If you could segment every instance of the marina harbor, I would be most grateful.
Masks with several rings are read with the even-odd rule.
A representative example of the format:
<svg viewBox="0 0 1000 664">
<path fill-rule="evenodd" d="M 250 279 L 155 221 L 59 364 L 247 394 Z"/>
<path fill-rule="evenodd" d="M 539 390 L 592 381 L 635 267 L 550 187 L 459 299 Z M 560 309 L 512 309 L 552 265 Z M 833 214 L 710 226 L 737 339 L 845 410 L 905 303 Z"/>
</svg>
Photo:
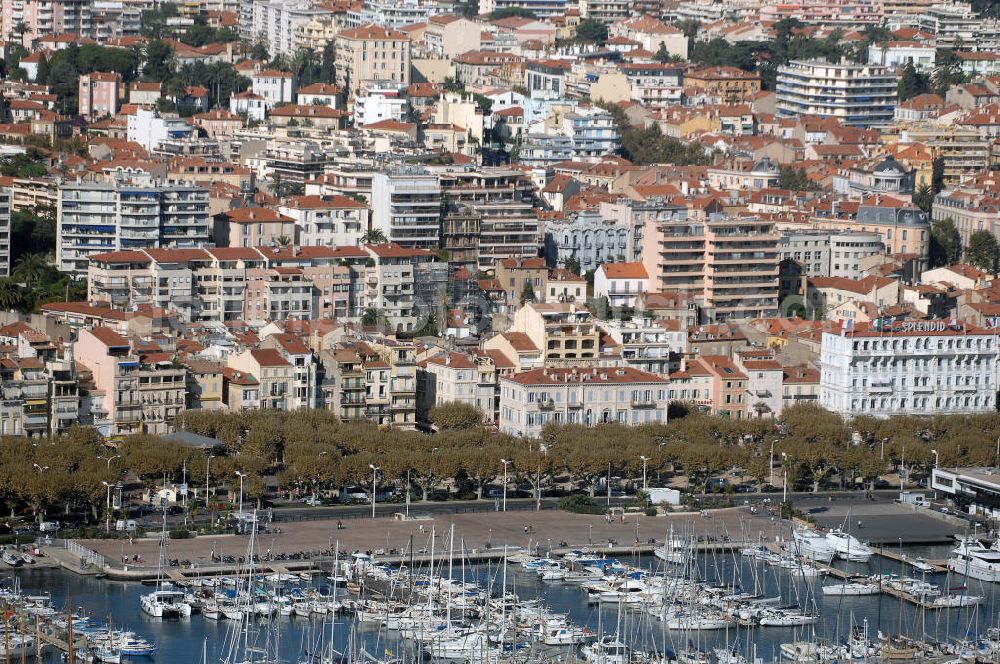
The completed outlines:
<svg viewBox="0 0 1000 664">
<path fill-rule="evenodd" d="M 54 541 L 11 568 L 2 597 L 9 609 L 7 652 L 12 659 L 60 657 L 77 661 L 197 661 L 225 663 L 410 662 L 545 662 L 736 664 L 759 662 L 985 662 L 1000 659 L 1000 635 L 995 628 L 998 585 L 972 570 L 974 560 L 992 560 L 998 545 L 963 536 L 947 545 L 870 544 L 845 520 L 842 528 L 817 529 L 744 507 L 652 517 L 629 514 L 613 523 L 605 516 L 555 512 L 440 515 L 434 518 L 354 520 L 337 530 L 337 522 L 310 521 L 309 530 L 343 536 L 343 541 L 299 559 L 288 559 L 292 543 L 303 546 L 294 529 L 280 532 L 171 540 L 162 535 L 133 541 Z M 591 544 L 559 540 L 563 532 L 601 539 Z M 38 593 L 33 586 L 44 580 L 50 591 Z M 492 540 L 485 548 L 478 525 Z M 109 557 L 115 545 L 127 554 Z"/>
</svg>

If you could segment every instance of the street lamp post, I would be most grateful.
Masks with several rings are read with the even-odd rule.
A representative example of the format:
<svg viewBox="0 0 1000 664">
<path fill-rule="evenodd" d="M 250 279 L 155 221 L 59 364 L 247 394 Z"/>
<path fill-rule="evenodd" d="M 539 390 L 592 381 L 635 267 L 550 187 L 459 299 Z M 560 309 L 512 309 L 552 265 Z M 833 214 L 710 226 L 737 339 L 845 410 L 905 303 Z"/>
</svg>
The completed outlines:
<svg viewBox="0 0 1000 664">
<path fill-rule="evenodd" d="M 787 502 L 787 454 L 783 452 L 781 454 L 783 462 L 783 504 Z"/>
<path fill-rule="evenodd" d="M 205 505 L 207 510 L 209 505 L 210 485 L 210 461 L 216 456 L 209 454 L 206 459 L 206 474 L 205 497 Z"/>
<path fill-rule="evenodd" d="M 102 480 L 102 484 L 106 487 L 107 492 L 106 507 L 106 533 L 110 533 L 110 523 L 111 501 L 111 490 L 112 484 Z"/>
<path fill-rule="evenodd" d="M 237 470 L 235 473 L 239 478 L 239 494 L 238 498 L 239 506 L 238 514 L 240 519 L 242 520 L 243 514 L 243 481 L 246 476 L 246 474 Z"/>
<path fill-rule="evenodd" d="M 121 458 L 121 455 L 115 455 L 106 457 L 99 455 L 95 458 L 107 461 L 107 469 L 110 470 L 110 463 L 115 459 Z"/>
<path fill-rule="evenodd" d="M 642 481 L 643 491 L 646 492 L 647 488 L 647 463 L 649 460 L 649 458 L 641 454 L 640 458 L 643 464 L 643 470 Z"/>
<path fill-rule="evenodd" d="M 773 471 L 774 449 L 774 440 L 772 439 L 770 447 L 769 460 L 769 483 L 773 488 L 774 484 L 773 479 Z"/>
<path fill-rule="evenodd" d="M 502 512 L 506 512 L 507 487 L 508 475 L 508 466 L 513 462 L 505 459 L 500 460 L 504 467 L 503 484 Z"/>
<path fill-rule="evenodd" d="M 934 458 L 934 464 L 933 468 L 937 470 L 939 462 L 938 457 L 938 452 L 936 449 L 932 449 L 931 452 Z M 933 470 L 929 486 L 933 489 L 933 483 L 934 481 Z M 934 492 L 934 497 L 936 500 L 936 489 Z"/>
<path fill-rule="evenodd" d="M 33 469 L 37 469 L 40 474 L 49 469 L 49 466 L 42 466 L 37 463 L 33 463 Z M 42 520 L 44 520 L 45 513 L 43 509 L 41 512 Z"/>
<path fill-rule="evenodd" d="M 376 516 L 376 493 L 377 473 L 380 469 L 376 466 L 372 464 L 368 464 L 373 473 L 372 494 L 372 518 L 374 519 Z"/>
</svg>

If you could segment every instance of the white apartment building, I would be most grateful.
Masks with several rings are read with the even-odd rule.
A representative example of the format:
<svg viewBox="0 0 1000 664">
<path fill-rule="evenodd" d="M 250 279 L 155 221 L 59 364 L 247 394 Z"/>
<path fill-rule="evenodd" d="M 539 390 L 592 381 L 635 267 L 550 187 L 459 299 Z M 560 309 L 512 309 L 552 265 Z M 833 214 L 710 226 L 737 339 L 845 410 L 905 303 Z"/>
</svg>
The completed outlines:
<svg viewBox="0 0 1000 664">
<path fill-rule="evenodd" d="M 778 114 L 785 116 L 812 115 L 835 118 L 848 125 L 867 126 L 880 126 L 892 123 L 897 95 L 897 75 L 882 65 L 861 65 L 849 63 L 833 64 L 820 61 L 792 61 L 778 68 L 776 88 L 776 105 Z"/>
<path fill-rule="evenodd" d="M 419 282 L 422 277 L 421 265 L 432 261 L 435 257 L 431 252 L 419 249 L 401 247 L 397 244 L 368 245 L 368 252 L 374 256 L 375 265 L 366 269 L 365 294 L 366 306 L 378 309 L 384 313 L 388 319 L 396 325 L 397 331 L 411 331 L 420 329 L 432 314 L 436 314 L 434 302 L 422 301 L 424 293 Z"/>
<path fill-rule="evenodd" d="M 549 422 L 594 425 L 601 423 L 615 423 L 633 425 L 666 421 L 668 401 L 667 379 L 629 367 L 606 367 L 589 369 L 567 368 L 539 368 L 500 378 L 500 432 L 518 436 L 539 437 L 544 425 Z"/>
<path fill-rule="evenodd" d="M 861 323 L 839 333 L 825 332 L 822 337 L 821 356 L 820 405 L 846 417 L 865 415 L 880 417 L 918 413 L 922 415 L 952 414 L 969 414 L 996 411 L 998 341 L 993 332 L 943 320 L 899 320 L 887 325 Z"/>
<path fill-rule="evenodd" d="M 921 30 L 935 35 L 937 48 L 955 48 L 956 43 L 962 43 L 967 48 L 974 48 L 978 41 L 979 33 L 985 21 L 972 10 L 969 4 L 943 2 L 924 9 L 917 19 L 917 26 Z"/>
<path fill-rule="evenodd" d="M 300 245 L 313 246 L 323 245 L 335 248 L 341 246 L 358 246 L 367 228 L 368 214 L 367 205 L 343 196 L 311 196 L 291 197 L 278 207 L 279 213 L 295 220 L 296 232 L 296 243 Z"/>
<path fill-rule="evenodd" d="M 402 168 L 374 175 L 372 185 L 372 227 L 382 230 L 388 240 L 408 248 L 435 249 L 439 246 L 441 209 L 441 191 L 438 177 L 423 168 Z"/>
<path fill-rule="evenodd" d="M 251 74 L 252 92 L 263 98 L 265 105 L 268 109 L 279 103 L 291 103 L 295 101 L 296 81 L 294 74 L 288 72 L 269 69 L 265 69 Z"/>
<path fill-rule="evenodd" d="M 581 106 L 574 111 L 563 115 L 563 134 L 572 138 L 575 158 L 583 161 L 594 160 L 603 156 L 615 153 L 619 146 L 619 138 L 617 126 L 612 115 L 603 109 L 598 107 Z"/>
<path fill-rule="evenodd" d="M 269 54 L 273 57 L 280 55 L 294 55 L 297 45 L 294 39 L 310 21 L 327 13 L 321 9 L 313 8 L 309 2 L 304 0 L 275 0 L 270 2 L 252 1 L 252 34 L 254 38 L 262 40 L 267 46 Z"/>
<path fill-rule="evenodd" d="M 154 151 L 164 142 L 170 140 L 184 140 L 195 136 L 195 129 L 185 120 L 179 117 L 162 117 L 157 111 L 139 107 L 134 113 L 127 116 L 127 139 L 140 145 L 148 151 Z"/>
<path fill-rule="evenodd" d="M 565 0 L 482 0 L 479 7 L 480 15 L 487 15 L 497 10 L 515 8 L 530 10 L 537 18 L 542 19 L 558 16 L 565 16 L 567 9 L 578 7 L 576 2 L 571 4 Z"/>
<path fill-rule="evenodd" d="M 882 65 L 894 70 L 904 66 L 909 62 L 919 71 L 932 69 L 935 64 L 936 48 L 933 43 L 910 41 L 890 41 L 883 44 L 871 44 L 868 49 L 868 63 L 874 65 Z"/>
<path fill-rule="evenodd" d="M 414 24 L 427 22 L 430 17 L 438 14 L 451 13 L 455 11 L 455 5 L 448 0 L 365 0 L 362 4 L 360 10 L 349 9 L 346 23 L 347 27 L 354 28 L 367 24 L 373 24 L 395 29 Z"/>
<path fill-rule="evenodd" d="M 407 120 L 409 101 L 401 95 L 397 85 L 383 88 L 369 86 L 368 94 L 356 96 L 354 103 L 353 118 L 355 128 L 389 119 L 399 122 Z"/>
<path fill-rule="evenodd" d="M 613 320 L 603 321 L 600 325 L 615 342 L 621 346 L 621 358 L 627 365 L 649 373 L 666 376 L 680 369 L 680 361 L 687 349 L 688 336 L 686 326 L 682 326 L 679 321 L 658 320 L 642 316 L 627 320 Z"/>
<path fill-rule="evenodd" d="M 259 122 L 263 122 L 266 116 L 267 104 L 263 97 L 250 91 L 236 93 L 230 97 L 230 111 L 235 114 L 246 114 L 248 118 Z"/>
<path fill-rule="evenodd" d="M 778 242 L 778 248 L 782 265 L 783 276 L 790 273 L 796 276 L 806 275 L 812 277 L 842 277 L 852 279 L 862 279 L 861 260 L 866 257 L 885 253 L 885 247 L 880 234 L 872 231 L 796 230 L 784 230 Z M 798 270 L 789 270 L 790 263 L 797 265 Z"/>
<path fill-rule="evenodd" d="M 57 205 L 57 254 L 58 270 L 81 276 L 86 275 L 89 257 L 94 254 L 130 249 L 199 247 L 210 244 L 209 196 L 206 188 L 174 185 L 167 187 L 142 187 L 101 183 L 73 183 L 60 186 Z"/>
</svg>

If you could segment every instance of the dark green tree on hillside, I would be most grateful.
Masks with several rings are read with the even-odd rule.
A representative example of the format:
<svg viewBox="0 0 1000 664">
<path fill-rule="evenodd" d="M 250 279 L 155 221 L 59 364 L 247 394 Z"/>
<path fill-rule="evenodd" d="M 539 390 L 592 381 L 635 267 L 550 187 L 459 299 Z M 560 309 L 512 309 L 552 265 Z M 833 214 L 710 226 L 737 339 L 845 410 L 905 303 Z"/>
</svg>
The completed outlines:
<svg viewBox="0 0 1000 664">
<path fill-rule="evenodd" d="M 925 183 L 918 188 L 914 193 L 913 198 L 913 202 L 923 211 L 929 215 L 932 211 L 934 198 L 934 193 L 930 185 Z"/>
<path fill-rule="evenodd" d="M 948 217 L 932 223 L 929 245 L 929 259 L 931 267 L 939 267 L 957 262 L 961 253 L 961 237 L 952 219 Z"/>
<path fill-rule="evenodd" d="M 965 252 L 967 262 L 971 265 L 991 274 L 995 274 L 997 270 L 997 263 L 1000 256 L 1000 247 L 995 237 L 989 231 L 981 230 L 972 234 Z"/>
<path fill-rule="evenodd" d="M 814 181 L 810 180 L 805 169 L 787 166 L 781 168 L 779 179 L 779 188 L 795 191 L 817 191 L 819 188 Z"/>
<path fill-rule="evenodd" d="M 930 87 L 930 82 L 927 76 L 917 71 L 912 62 L 908 61 L 904 66 L 897 87 L 898 98 L 900 102 L 908 100 L 919 95 L 927 92 Z"/>
<path fill-rule="evenodd" d="M 145 62 L 142 71 L 142 75 L 145 80 L 155 82 L 165 82 L 173 73 L 173 49 L 165 42 L 155 38 L 146 45 Z"/>
<path fill-rule="evenodd" d="M 602 44 L 606 43 L 608 38 L 608 27 L 603 23 L 594 19 L 589 18 L 580 22 L 576 28 L 576 40 L 585 43 Z"/>
<path fill-rule="evenodd" d="M 689 41 L 694 41 L 701 27 L 700 23 L 695 19 L 686 19 L 677 22 L 673 25 L 678 29 L 687 37 Z"/>
<path fill-rule="evenodd" d="M 937 157 L 932 162 L 932 169 L 931 188 L 935 196 L 944 190 L 945 164 L 943 157 Z"/>
<path fill-rule="evenodd" d="M 536 18 L 536 14 L 532 11 L 528 9 L 519 7 L 503 7 L 505 8 L 497 9 L 489 14 L 489 20 L 494 21 L 511 17 L 518 17 L 534 19 Z"/>
</svg>

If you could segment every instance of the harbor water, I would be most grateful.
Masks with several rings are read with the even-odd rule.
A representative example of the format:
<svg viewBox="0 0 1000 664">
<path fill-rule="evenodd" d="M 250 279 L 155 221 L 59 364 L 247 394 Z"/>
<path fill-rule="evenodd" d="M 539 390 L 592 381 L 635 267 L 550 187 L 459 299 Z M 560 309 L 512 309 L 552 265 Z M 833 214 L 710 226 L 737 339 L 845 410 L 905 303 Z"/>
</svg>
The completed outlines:
<svg viewBox="0 0 1000 664">
<path fill-rule="evenodd" d="M 967 639 L 998 625 L 998 585 L 941 573 L 924 573 L 877 555 L 865 563 L 835 562 L 838 568 L 865 575 L 899 573 L 932 582 L 943 589 L 985 597 L 979 606 L 927 611 L 890 595 L 864 596 L 824 596 L 819 586 L 840 582 L 832 577 L 803 580 L 777 567 L 767 566 L 732 551 L 697 555 L 697 575 L 704 580 L 771 597 L 781 594 L 781 605 L 815 606 L 821 618 L 817 624 L 799 627 L 736 627 L 707 631 L 669 631 L 643 611 L 632 611 L 613 604 L 589 604 L 581 587 L 558 581 L 541 581 L 537 574 L 511 562 L 507 565 L 463 565 L 456 554 L 451 575 L 498 591 L 503 583 L 522 600 L 537 599 L 553 612 L 567 615 L 574 624 L 588 627 L 596 634 L 616 635 L 623 641 L 643 650 L 677 650 L 692 646 L 701 648 L 730 647 L 768 661 L 779 659 L 780 643 L 817 637 L 835 643 L 845 641 L 853 627 L 866 626 L 871 640 L 879 633 L 951 641 Z M 64 611 L 69 600 L 75 613 L 86 615 L 103 624 L 110 619 L 116 629 L 126 629 L 158 643 L 159 649 L 149 660 L 162 663 L 219 662 L 224 658 L 227 635 L 239 627 L 237 622 L 207 620 L 198 614 L 180 619 L 153 619 L 139 611 L 139 597 L 152 589 L 139 583 L 118 582 L 77 575 L 60 570 L 23 568 L 7 573 L 6 586 L 17 580 L 26 594 L 50 593 L 53 606 Z M 364 647 L 367 652 L 408 658 L 415 653 L 414 645 L 373 624 L 356 624 L 350 615 L 338 615 L 331 631 L 330 617 L 277 617 L 278 650 L 284 662 L 306 662 L 306 653 L 324 650 L 331 633 L 336 651 Z M 617 558 L 623 563 L 677 574 L 682 567 L 665 564 L 651 556 Z M 946 559 L 952 547 L 908 547 L 904 552 L 909 558 Z M 311 585 L 327 584 L 325 576 L 317 574 Z M 445 564 L 436 571 L 447 574 Z"/>
</svg>

